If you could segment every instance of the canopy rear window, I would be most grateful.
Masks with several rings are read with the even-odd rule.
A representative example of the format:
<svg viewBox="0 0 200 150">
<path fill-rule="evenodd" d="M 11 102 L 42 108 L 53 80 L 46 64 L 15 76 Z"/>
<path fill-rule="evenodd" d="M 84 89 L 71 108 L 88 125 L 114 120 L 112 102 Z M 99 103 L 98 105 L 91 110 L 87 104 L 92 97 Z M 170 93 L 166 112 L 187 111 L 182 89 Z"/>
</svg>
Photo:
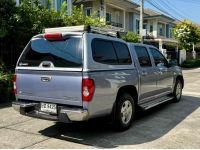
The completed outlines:
<svg viewBox="0 0 200 150">
<path fill-rule="evenodd" d="M 80 37 L 70 37 L 66 39 L 61 41 L 49 41 L 43 38 L 36 38 L 30 41 L 30 42 L 26 48 L 19 61 L 18 66 L 23 67 L 38 67 L 44 62 L 51 62 L 55 68 L 56 67 L 72 68 L 74 67 L 78 68 L 82 67 L 82 55 L 83 51 L 82 38 Z"/>
</svg>

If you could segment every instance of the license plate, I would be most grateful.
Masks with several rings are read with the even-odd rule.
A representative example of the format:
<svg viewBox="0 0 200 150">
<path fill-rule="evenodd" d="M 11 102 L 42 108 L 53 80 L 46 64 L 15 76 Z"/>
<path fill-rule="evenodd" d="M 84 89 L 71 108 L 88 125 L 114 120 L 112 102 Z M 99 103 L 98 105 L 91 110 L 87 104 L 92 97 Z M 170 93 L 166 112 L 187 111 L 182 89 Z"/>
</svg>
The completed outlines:
<svg viewBox="0 0 200 150">
<path fill-rule="evenodd" d="M 55 104 L 45 103 L 41 103 L 41 111 L 50 113 L 57 114 L 57 105 Z"/>
</svg>

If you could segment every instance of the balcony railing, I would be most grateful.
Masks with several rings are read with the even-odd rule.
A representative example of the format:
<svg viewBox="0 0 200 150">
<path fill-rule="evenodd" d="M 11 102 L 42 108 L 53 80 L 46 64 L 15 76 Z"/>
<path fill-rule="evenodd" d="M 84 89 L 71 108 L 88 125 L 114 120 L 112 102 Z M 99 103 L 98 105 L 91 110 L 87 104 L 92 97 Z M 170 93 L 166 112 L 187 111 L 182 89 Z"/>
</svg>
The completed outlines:
<svg viewBox="0 0 200 150">
<path fill-rule="evenodd" d="M 111 25 L 111 26 L 123 28 L 123 24 L 114 22 L 106 22 L 107 25 Z"/>
</svg>

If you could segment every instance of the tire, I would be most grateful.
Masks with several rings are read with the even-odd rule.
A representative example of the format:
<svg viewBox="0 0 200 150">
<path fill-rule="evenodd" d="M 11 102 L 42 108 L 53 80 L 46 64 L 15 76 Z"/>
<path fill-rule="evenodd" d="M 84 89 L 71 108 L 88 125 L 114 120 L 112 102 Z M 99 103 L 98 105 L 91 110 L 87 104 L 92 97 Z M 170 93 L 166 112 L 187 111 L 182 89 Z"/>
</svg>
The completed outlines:
<svg viewBox="0 0 200 150">
<path fill-rule="evenodd" d="M 182 91 L 183 87 L 182 83 L 179 79 L 177 80 L 176 81 L 174 89 L 173 95 L 174 99 L 173 97 L 173 102 L 179 102 L 181 99 L 182 95 Z"/>
<path fill-rule="evenodd" d="M 133 120 L 135 116 L 135 105 L 133 97 L 131 95 L 127 93 L 122 93 L 124 94 L 119 95 L 116 102 L 116 107 L 115 112 L 114 123 L 115 129 L 117 129 L 119 131 L 124 131 L 128 129 L 132 124 Z"/>
</svg>

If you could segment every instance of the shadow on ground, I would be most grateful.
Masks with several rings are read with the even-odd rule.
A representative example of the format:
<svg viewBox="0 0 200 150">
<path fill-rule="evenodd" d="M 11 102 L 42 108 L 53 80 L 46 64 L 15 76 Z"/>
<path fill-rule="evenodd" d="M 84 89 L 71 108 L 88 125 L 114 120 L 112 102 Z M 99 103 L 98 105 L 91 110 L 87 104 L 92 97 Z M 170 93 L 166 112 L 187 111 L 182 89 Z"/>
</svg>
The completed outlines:
<svg viewBox="0 0 200 150">
<path fill-rule="evenodd" d="M 6 102 L 4 103 L 0 103 L 0 109 L 5 108 L 7 108 L 12 106 L 12 102 Z"/>
<path fill-rule="evenodd" d="M 124 132 L 117 132 L 113 130 L 111 124 L 107 123 L 104 118 L 92 120 L 88 122 L 84 123 L 76 123 L 70 124 L 58 123 L 43 130 L 39 132 L 46 136 L 77 143 L 103 148 L 115 148 L 121 145 L 133 145 L 140 144 L 153 141 L 161 137 L 177 126 L 182 121 L 199 107 L 200 107 L 200 98 L 197 97 L 183 96 L 182 101 L 178 103 L 173 103 L 169 102 L 142 113 L 140 113 L 134 122 L 132 127 L 128 130 Z M 56 135 L 52 135 L 51 133 L 56 131 Z"/>
</svg>

